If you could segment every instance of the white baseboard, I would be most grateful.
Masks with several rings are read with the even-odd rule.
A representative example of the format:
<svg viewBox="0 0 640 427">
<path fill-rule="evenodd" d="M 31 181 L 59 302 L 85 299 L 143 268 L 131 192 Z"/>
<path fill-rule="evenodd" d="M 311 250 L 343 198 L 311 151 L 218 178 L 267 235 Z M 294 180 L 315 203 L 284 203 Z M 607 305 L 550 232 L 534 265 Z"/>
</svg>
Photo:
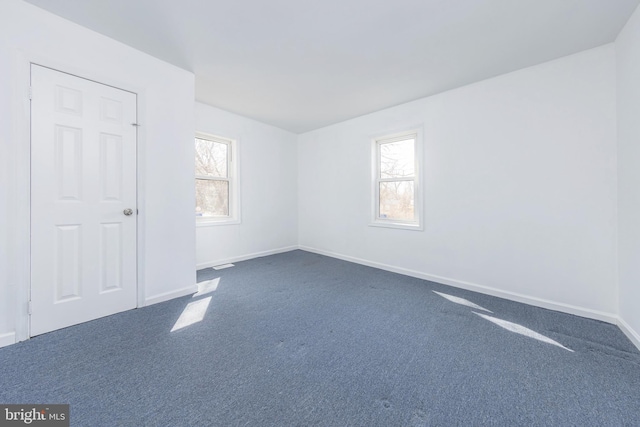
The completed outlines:
<svg viewBox="0 0 640 427">
<path fill-rule="evenodd" d="M 166 301 L 176 298 L 188 295 L 197 292 L 197 285 L 196 284 L 180 289 L 171 291 L 160 294 L 146 298 L 144 306 L 147 306 Z"/>
<path fill-rule="evenodd" d="M 16 343 L 16 336 L 15 332 L 12 332 L 8 333 L 0 334 L 0 347 L 11 345 Z"/>
<path fill-rule="evenodd" d="M 267 256 L 291 251 L 299 249 L 300 248 L 296 245 L 290 246 L 271 250 L 253 253 L 239 256 L 216 260 L 214 261 L 197 264 L 196 268 L 198 270 L 224 264 L 238 262 L 255 258 Z"/>
<path fill-rule="evenodd" d="M 552 310 L 598 320 L 617 325 L 619 320 L 616 314 L 603 312 L 548 300 L 508 291 L 506 291 L 482 285 L 435 275 L 376 262 L 300 245 L 299 249 L 343 260 L 421 279 L 494 296 Z"/>
<path fill-rule="evenodd" d="M 621 330 L 640 351 L 640 334 L 633 329 L 625 320 L 619 317 L 618 320 L 618 326 Z"/>
</svg>

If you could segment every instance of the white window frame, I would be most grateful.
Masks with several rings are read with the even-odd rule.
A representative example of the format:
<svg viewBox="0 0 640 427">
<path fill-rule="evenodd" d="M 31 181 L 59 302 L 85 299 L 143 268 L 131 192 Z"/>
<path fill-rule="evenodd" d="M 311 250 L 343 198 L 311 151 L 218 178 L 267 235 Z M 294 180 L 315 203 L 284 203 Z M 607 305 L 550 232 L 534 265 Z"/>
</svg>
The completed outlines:
<svg viewBox="0 0 640 427">
<path fill-rule="evenodd" d="M 240 217 L 240 181 L 238 151 L 238 140 L 201 132 L 196 132 L 195 138 L 226 144 L 228 148 L 227 163 L 227 169 L 228 173 L 226 178 L 199 175 L 195 175 L 195 180 L 201 179 L 205 180 L 222 181 L 227 181 L 229 184 L 229 215 L 216 217 L 196 217 L 196 226 L 209 226 L 238 224 L 241 222 Z"/>
<path fill-rule="evenodd" d="M 372 219 L 369 225 L 371 226 L 421 231 L 424 229 L 423 224 L 422 189 L 423 143 L 423 132 L 421 128 L 414 128 L 406 131 L 386 134 L 372 138 L 371 146 L 372 158 Z M 414 220 L 408 220 L 388 219 L 380 217 L 380 192 L 379 190 L 381 182 L 394 182 L 404 180 L 414 182 Z M 381 178 L 380 167 L 380 147 L 384 144 L 403 140 L 413 136 L 415 137 L 414 152 L 414 174 L 413 178 Z"/>
</svg>

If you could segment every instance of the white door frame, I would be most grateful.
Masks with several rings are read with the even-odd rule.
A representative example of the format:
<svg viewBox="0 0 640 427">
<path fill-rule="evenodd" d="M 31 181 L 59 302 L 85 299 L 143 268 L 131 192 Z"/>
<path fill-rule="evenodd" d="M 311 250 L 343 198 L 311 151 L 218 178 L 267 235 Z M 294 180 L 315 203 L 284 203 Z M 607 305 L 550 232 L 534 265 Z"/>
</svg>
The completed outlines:
<svg viewBox="0 0 640 427">
<path fill-rule="evenodd" d="M 137 130 L 136 167 L 137 206 L 138 210 L 137 221 L 136 251 L 137 285 L 137 308 L 145 305 L 144 255 L 145 251 L 145 201 L 144 160 L 146 136 L 145 126 L 146 98 L 144 89 L 123 81 L 115 81 L 107 75 L 102 74 L 99 70 L 80 69 L 52 58 L 15 51 L 14 59 L 17 66 L 14 70 L 14 81 L 20 82 L 14 90 L 12 104 L 17 117 L 12 133 L 15 144 L 15 162 L 9 174 L 13 179 L 12 186 L 9 192 L 16 204 L 12 208 L 13 216 L 8 220 L 15 225 L 10 232 L 9 239 L 12 249 L 8 275 L 9 282 L 14 284 L 16 302 L 15 321 L 16 342 L 27 340 L 30 336 L 28 304 L 30 300 L 31 280 L 31 270 L 30 259 L 31 253 L 30 222 L 31 208 L 30 197 L 31 175 L 31 146 L 30 87 L 31 81 L 30 72 L 32 64 L 38 65 L 137 94 L 137 121 L 140 125 Z"/>
</svg>

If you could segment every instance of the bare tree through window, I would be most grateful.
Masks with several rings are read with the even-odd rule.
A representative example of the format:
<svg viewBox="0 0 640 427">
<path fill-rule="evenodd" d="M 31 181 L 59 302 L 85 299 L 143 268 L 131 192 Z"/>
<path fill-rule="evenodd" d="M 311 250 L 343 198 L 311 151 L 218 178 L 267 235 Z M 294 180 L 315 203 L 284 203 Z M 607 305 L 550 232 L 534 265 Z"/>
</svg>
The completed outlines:
<svg viewBox="0 0 640 427">
<path fill-rule="evenodd" d="M 196 182 L 196 217 L 227 217 L 231 214 L 229 210 L 230 190 L 229 167 L 230 145 L 227 141 L 219 141 L 200 138 L 195 138 L 195 160 Z"/>
<path fill-rule="evenodd" d="M 378 217 L 384 219 L 407 221 L 413 221 L 415 217 L 415 135 L 398 140 L 387 141 L 378 141 L 378 166 L 379 170 L 378 183 L 379 206 Z"/>
</svg>

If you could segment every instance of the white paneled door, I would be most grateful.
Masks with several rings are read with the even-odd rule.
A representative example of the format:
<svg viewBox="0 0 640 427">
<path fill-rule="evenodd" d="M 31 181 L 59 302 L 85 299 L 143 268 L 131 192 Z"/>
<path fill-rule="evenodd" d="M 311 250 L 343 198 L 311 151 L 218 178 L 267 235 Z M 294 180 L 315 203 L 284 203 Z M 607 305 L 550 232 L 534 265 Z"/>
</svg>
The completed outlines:
<svg viewBox="0 0 640 427">
<path fill-rule="evenodd" d="M 31 106 L 31 336 L 37 335 L 133 308 L 137 300 L 136 268 L 136 94 L 40 66 L 31 65 L 32 99 Z"/>
</svg>

